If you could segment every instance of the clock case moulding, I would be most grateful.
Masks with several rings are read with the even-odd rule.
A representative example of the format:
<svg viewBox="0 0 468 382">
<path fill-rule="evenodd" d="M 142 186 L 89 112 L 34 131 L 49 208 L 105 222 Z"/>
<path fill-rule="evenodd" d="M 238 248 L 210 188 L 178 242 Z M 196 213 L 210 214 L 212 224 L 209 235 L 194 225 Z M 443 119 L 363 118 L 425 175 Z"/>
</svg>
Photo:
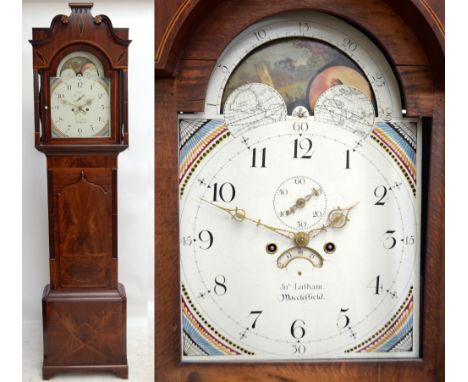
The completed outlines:
<svg viewBox="0 0 468 382">
<path fill-rule="evenodd" d="M 443 5 L 440 1 L 425 2 L 369 1 L 296 1 L 268 4 L 262 0 L 213 2 L 214 1 L 167 2 L 164 7 L 156 5 L 156 39 L 155 60 L 156 88 L 155 206 L 156 210 L 155 235 L 156 262 L 155 371 L 157 381 L 185 380 L 217 381 L 222 374 L 226 381 L 249 381 L 253 375 L 262 375 L 265 381 L 289 380 L 306 381 L 313 377 L 323 381 L 340 381 L 345 375 L 348 381 L 376 380 L 442 381 L 444 372 L 444 301 L 443 297 L 444 283 L 443 200 L 444 132 L 444 42 Z M 181 364 L 179 278 L 173 276 L 179 272 L 178 241 L 168 239 L 178 237 L 178 226 L 172 223 L 178 219 L 177 176 L 178 159 L 176 154 L 178 113 L 203 113 L 207 86 L 218 58 L 229 43 L 247 27 L 269 16 L 289 11 L 305 9 L 332 14 L 347 21 L 372 39 L 385 55 L 399 81 L 403 107 L 408 117 L 423 117 L 424 151 L 423 160 L 421 246 L 422 262 L 421 359 L 398 362 L 393 361 L 323 362 L 276 364 L 252 364 L 246 363 L 213 365 Z M 160 254 L 173 253 L 170 257 Z M 164 205 L 164 211 L 157 208 Z"/>
<path fill-rule="evenodd" d="M 114 28 L 109 18 L 104 15 L 92 16 L 91 11 L 93 3 L 70 3 L 71 15 L 55 15 L 49 28 L 33 28 L 31 43 L 33 47 L 35 144 L 36 149 L 47 155 L 50 283 L 44 289 L 42 300 L 44 353 L 43 368 L 43 379 L 48 379 L 61 372 L 94 372 L 109 371 L 123 378 L 129 377 L 126 350 L 126 295 L 124 286 L 117 280 L 117 155 L 128 147 L 127 96 L 128 38 L 128 28 Z M 105 74 L 111 81 L 111 135 L 106 138 L 53 138 L 51 132 L 49 77 L 56 76 L 57 67 L 63 58 L 74 51 L 86 51 L 102 62 Z"/>
</svg>

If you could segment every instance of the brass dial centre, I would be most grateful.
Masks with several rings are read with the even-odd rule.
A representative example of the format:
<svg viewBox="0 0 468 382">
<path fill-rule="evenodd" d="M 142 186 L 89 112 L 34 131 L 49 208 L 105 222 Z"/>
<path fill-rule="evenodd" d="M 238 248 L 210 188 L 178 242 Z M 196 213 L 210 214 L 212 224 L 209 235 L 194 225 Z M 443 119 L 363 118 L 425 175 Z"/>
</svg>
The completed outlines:
<svg viewBox="0 0 468 382">
<path fill-rule="evenodd" d="M 305 247 L 308 245 L 309 241 L 309 237 L 308 233 L 304 232 L 299 232 L 295 234 L 294 240 L 298 247 Z"/>
</svg>

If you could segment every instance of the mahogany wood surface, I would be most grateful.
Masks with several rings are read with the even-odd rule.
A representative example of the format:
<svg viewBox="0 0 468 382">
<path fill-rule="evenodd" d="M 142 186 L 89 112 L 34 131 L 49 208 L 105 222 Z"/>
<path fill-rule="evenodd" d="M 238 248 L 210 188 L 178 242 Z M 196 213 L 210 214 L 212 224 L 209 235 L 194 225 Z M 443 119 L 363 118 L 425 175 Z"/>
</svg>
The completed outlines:
<svg viewBox="0 0 468 382">
<path fill-rule="evenodd" d="M 51 282 L 58 287 L 117 287 L 117 265 L 113 255 L 112 199 L 113 201 L 112 169 L 102 168 L 95 169 L 79 168 L 63 168 L 48 171 L 51 181 L 53 200 L 49 212 L 49 216 L 55 223 L 54 232 L 56 233 L 54 261 L 58 263 L 56 267 L 56 282 Z"/>
<path fill-rule="evenodd" d="M 355 382 L 444 382 L 444 112 L 444 5 L 442 0 L 347 0 L 294 0 L 279 2 L 259 0 L 184 0 L 156 2 L 156 23 L 155 71 L 156 75 L 155 124 L 155 372 L 156 382 L 310 382 Z M 387 361 L 348 361 L 287 363 L 181 364 L 178 226 L 178 203 L 177 112 L 203 112 L 207 83 L 216 60 L 230 41 L 246 27 L 263 18 L 288 9 L 311 9 L 327 12 L 347 20 L 373 39 L 387 57 L 399 80 L 408 116 L 425 116 L 425 138 L 430 142 L 424 160 L 427 177 L 423 191 L 428 196 L 423 201 L 423 258 L 422 280 L 423 284 L 421 315 L 422 325 L 421 358 L 417 360 Z"/>
<path fill-rule="evenodd" d="M 44 347 L 43 378 L 48 379 L 60 372 L 111 372 L 122 378 L 129 378 L 126 351 L 126 296 L 124 286 L 118 283 L 117 258 L 117 155 L 128 147 L 127 104 L 127 73 L 129 39 L 127 28 L 114 28 L 109 18 L 104 15 L 92 16 L 91 11 L 93 3 L 70 3 L 71 15 L 58 15 L 54 17 L 49 28 L 33 28 L 33 57 L 35 122 L 34 131 L 36 148 L 47 155 L 50 284 L 43 291 L 43 327 Z M 111 138 L 82 138 L 60 139 L 52 137 L 50 109 L 50 77 L 56 76 L 58 65 L 65 56 L 73 51 L 87 51 L 96 56 L 102 63 L 106 77 L 110 79 L 111 117 Z"/>
<path fill-rule="evenodd" d="M 92 289 L 84 291 L 79 289 L 54 290 L 46 285 L 43 295 L 44 356 L 43 379 L 49 379 L 58 373 L 82 371 L 107 371 L 115 374 L 122 378 L 128 378 L 128 371 L 126 351 L 126 296 L 124 286 L 120 283 L 116 289 Z"/>
</svg>

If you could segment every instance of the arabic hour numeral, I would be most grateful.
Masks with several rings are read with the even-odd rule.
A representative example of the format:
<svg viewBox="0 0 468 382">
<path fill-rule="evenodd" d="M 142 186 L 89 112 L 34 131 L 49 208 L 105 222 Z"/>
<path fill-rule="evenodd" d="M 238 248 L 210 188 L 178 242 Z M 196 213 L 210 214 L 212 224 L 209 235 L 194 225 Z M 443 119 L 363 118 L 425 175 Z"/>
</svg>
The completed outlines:
<svg viewBox="0 0 468 382">
<path fill-rule="evenodd" d="M 301 139 L 295 139 L 294 142 L 294 154 L 293 158 L 296 159 L 309 159 L 312 157 L 310 153 L 312 149 L 313 144 L 311 139 L 307 138 L 303 138 Z"/>
<path fill-rule="evenodd" d="M 67 90 L 71 90 L 72 87 L 71 84 L 67 84 Z"/>
<path fill-rule="evenodd" d="M 83 82 L 82 81 L 78 81 L 77 86 L 78 88 L 82 88 L 83 86 Z"/>
<path fill-rule="evenodd" d="M 378 185 L 374 190 L 374 196 L 379 199 L 377 201 L 375 204 L 380 206 L 385 205 L 385 200 L 387 193 L 387 188 L 383 185 Z"/>
<path fill-rule="evenodd" d="M 204 246 L 200 245 L 199 247 L 204 250 L 206 250 L 210 249 L 213 244 L 214 238 L 213 239 L 213 234 L 208 230 L 205 229 L 200 231 L 198 237 L 200 241 L 200 242 L 204 244 Z"/>
<path fill-rule="evenodd" d="M 256 316 L 251 326 L 252 329 L 254 329 L 256 328 L 256 324 L 258 319 L 262 313 L 263 311 L 258 310 L 256 311 L 251 311 L 249 314 L 249 316 L 253 315 Z"/>
<path fill-rule="evenodd" d="M 380 275 L 377 275 L 376 278 L 371 281 L 366 287 L 372 289 L 375 295 L 380 295 L 383 289 L 383 285 L 381 283 L 380 279 Z"/>
<path fill-rule="evenodd" d="M 225 276 L 221 275 L 217 275 L 215 278 L 215 282 L 214 291 L 218 296 L 222 296 L 226 294 L 227 291 L 226 280 Z"/>
<path fill-rule="evenodd" d="M 230 202 L 234 200 L 236 193 L 235 186 L 231 183 L 227 182 L 220 185 L 217 182 L 213 184 L 213 202 L 217 202 L 218 198 L 224 202 Z"/>
<path fill-rule="evenodd" d="M 256 168 L 258 164 L 262 164 L 258 167 L 262 168 L 266 168 L 266 148 L 262 148 L 261 151 L 260 159 L 260 163 L 257 163 L 257 149 L 255 148 L 253 148 L 252 153 L 252 168 Z"/>
<path fill-rule="evenodd" d="M 290 331 L 291 334 L 294 339 L 298 340 L 302 339 L 305 335 L 306 334 L 305 327 L 305 323 L 302 319 L 298 319 L 293 322 L 291 326 Z"/>
<path fill-rule="evenodd" d="M 348 150 L 350 149 L 346 150 L 346 162 L 345 169 L 350 169 L 350 150 Z"/>
<path fill-rule="evenodd" d="M 383 243 L 384 248 L 389 250 L 394 248 L 396 245 L 397 242 L 396 238 L 392 235 L 396 232 L 393 230 L 387 230 L 384 235 L 387 235 L 384 240 Z"/>
<path fill-rule="evenodd" d="M 347 327 L 350 323 L 350 319 L 348 315 L 344 314 L 345 313 L 349 311 L 349 308 L 346 309 L 342 308 L 341 308 L 338 317 L 337 322 L 336 324 L 338 328 L 343 329 Z"/>
</svg>

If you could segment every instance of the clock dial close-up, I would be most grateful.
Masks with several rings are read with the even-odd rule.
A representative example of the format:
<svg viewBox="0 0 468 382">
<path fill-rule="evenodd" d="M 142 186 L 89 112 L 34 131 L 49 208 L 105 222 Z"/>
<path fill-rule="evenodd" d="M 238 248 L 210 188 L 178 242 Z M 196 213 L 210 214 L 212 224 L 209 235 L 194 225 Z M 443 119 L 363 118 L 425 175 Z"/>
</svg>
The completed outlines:
<svg viewBox="0 0 468 382">
<path fill-rule="evenodd" d="M 419 168 L 421 140 L 419 119 L 402 118 L 400 100 L 393 73 L 381 60 L 368 40 L 336 19 L 314 13 L 311 19 L 273 18 L 248 29 L 235 39 L 219 59 L 209 83 L 205 114 L 179 117 L 179 181 L 182 362 L 265 361 L 362 358 L 417 358 L 419 354 Z M 333 21 L 334 28 L 312 29 L 313 22 Z"/>
</svg>

